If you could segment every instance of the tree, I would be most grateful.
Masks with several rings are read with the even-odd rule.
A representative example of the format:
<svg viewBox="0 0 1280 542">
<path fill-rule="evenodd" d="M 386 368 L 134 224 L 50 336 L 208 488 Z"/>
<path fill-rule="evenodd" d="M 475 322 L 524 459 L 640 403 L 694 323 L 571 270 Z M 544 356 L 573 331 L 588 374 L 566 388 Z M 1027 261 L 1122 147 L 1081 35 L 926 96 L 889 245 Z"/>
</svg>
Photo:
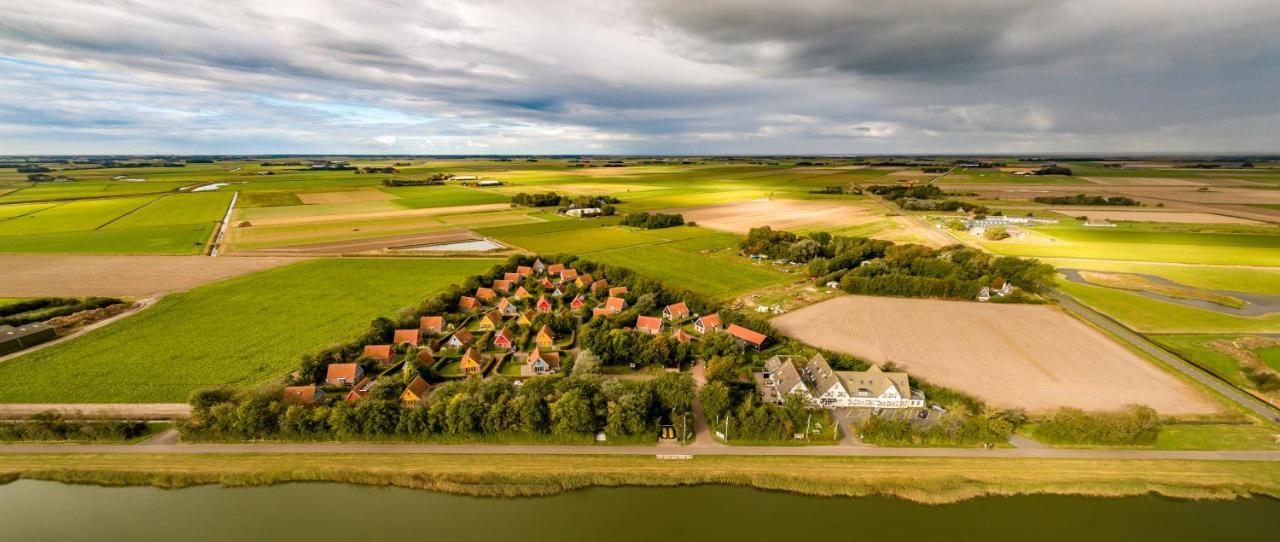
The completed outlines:
<svg viewBox="0 0 1280 542">
<path fill-rule="evenodd" d="M 649 427 L 645 415 L 648 408 L 648 401 L 636 394 L 624 394 L 615 401 L 608 403 L 608 411 L 606 427 L 606 431 L 611 434 L 634 435 L 644 433 Z"/>
<path fill-rule="evenodd" d="M 710 382 L 728 382 L 736 380 L 738 375 L 739 363 L 738 358 L 731 356 L 718 356 L 711 357 L 707 362 L 705 377 Z"/>
<path fill-rule="evenodd" d="M 572 371 L 572 375 L 589 374 L 598 374 L 602 364 L 601 358 L 595 354 L 589 349 L 585 349 L 580 350 L 575 359 Z"/>
<path fill-rule="evenodd" d="M 685 373 L 667 373 L 651 381 L 657 395 L 660 405 L 674 415 L 687 411 L 692 403 L 695 394 L 696 386 L 691 376 Z"/>
<path fill-rule="evenodd" d="M 595 416 L 589 400 L 578 390 L 573 390 L 561 395 L 550 407 L 551 417 L 554 432 L 558 434 L 579 434 L 593 432 L 596 427 Z"/>
<path fill-rule="evenodd" d="M 703 357 L 725 356 L 740 357 L 744 351 L 742 345 L 737 342 L 729 333 L 720 331 L 709 333 L 703 337 L 700 346 L 700 352 Z"/>
<path fill-rule="evenodd" d="M 726 414 L 731 406 L 731 399 L 729 387 L 721 382 L 710 382 L 703 387 L 700 392 L 700 400 L 704 412 L 709 419 L 719 419 L 722 415 Z"/>
</svg>

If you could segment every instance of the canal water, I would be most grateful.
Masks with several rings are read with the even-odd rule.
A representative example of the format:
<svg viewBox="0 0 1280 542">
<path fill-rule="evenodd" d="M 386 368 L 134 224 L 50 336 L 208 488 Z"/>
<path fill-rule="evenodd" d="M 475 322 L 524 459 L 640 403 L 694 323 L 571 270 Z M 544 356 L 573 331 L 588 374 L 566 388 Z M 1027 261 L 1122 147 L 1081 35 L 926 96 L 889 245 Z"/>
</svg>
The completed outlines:
<svg viewBox="0 0 1280 542">
<path fill-rule="evenodd" d="M 1045 542 L 1278 540 L 1280 536 L 1280 501 L 1265 499 L 1226 501 L 1183 501 L 1154 497 L 1112 499 L 1044 496 L 983 498 L 950 505 L 926 506 L 889 498 L 820 498 L 734 487 L 604 488 L 571 492 L 551 497 L 509 499 L 466 497 L 403 489 L 332 484 L 298 484 L 245 488 L 200 487 L 174 490 L 66 485 L 52 482 L 20 481 L 0 487 L 0 541 L 117 541 L 168 540 L 195 541 L 347 541 L 386 540 L 559 542 L 786 541 L 1041 541 Z"/>
</svg>

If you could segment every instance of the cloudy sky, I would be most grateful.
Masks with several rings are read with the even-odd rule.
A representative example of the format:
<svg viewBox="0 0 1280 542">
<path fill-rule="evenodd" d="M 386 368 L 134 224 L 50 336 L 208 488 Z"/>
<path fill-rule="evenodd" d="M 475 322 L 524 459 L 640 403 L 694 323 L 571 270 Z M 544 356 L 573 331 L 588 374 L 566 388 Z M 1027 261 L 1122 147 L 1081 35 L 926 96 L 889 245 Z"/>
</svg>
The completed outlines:
<svg viewBox="0 0 1280 542">
<path fill-rule="evenodd" d="M 1014 152 L 1280 152 L 1280 4 L 1273 0 L 761 0 L 705 2 L 690 0 L 364 1 L 0 0 L 0 153 L 836 153 Z"/>
</svg>

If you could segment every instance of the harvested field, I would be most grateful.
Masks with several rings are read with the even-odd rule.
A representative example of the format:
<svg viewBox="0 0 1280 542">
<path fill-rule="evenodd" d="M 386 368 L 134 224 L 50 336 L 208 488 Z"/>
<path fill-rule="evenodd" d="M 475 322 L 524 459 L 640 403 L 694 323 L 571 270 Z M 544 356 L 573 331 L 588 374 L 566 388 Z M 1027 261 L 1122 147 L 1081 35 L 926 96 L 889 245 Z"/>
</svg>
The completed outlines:
<svg viewBox="0 0 1280 542">
<path fill-rule="evenodd" d="M 1217 412 L 1217 407 L 1196 390 L 1087 325 L 1050 306 L 998 305 L 970 302 L 850 296 L 825 301 L 776 318 L 772 322 L 781 332 L 813 345 L 859 356 L 878 363 L 892 360 L 912 373 L 939 385 L 967 392 L 999 407 L 1018 407 L 1041 412 L 1065 406 L 1091 410 L 1114 410 L 1132 403 L 1147 404 L 1163 414 L 1203 414 Z"/>
<path fill-rule="evenodd" d="M 1147 177 L 1082 177 L 1083 179 L 1096 184 L 1109 185 L 1150 186 L 1203 186 L 1205 183 L 1198 180 L 1177 178 Z"/>
<path fill-rule="evenodd" d="M 320 255 L 330 255 L 349 254 L 416 245 L 474 240 L 481 238 L 468 230 L 442 231 L 356 239 L 328 242 L 282 246 L 256 250 L 252 252 Z"/>
<path fill-rule="evenodd" d="M 1108 210 L 1092 209 L 1050 209 L 1051 211 L 1068 216 L 1086 216 L 1092 220 L 1131 221 L 1161 222 L 1199 224 L 1263 224 L 1264 222 L 1243 218 L 1200 212 L 1154 211 Z"/>
<path fill-rule="evenodd" d="M 298 199 L 304 204 L 319 204 L 352 203 L 374 201 L 385 201 L 399 199 L 398 196 L 377 190 L 360 190 L 356 191 L 305 193 L 297 194 Z"/>
<path fill-rule="evenodd" d="M 495 204 L 473 205 L 411 209 L 363 212 L 275 218 L 257 218 L 252 220 L 253 225 L 259 227 L 293 225 L 334 222 L 343 222 L 365 220 L 405 218 L 461 213 L 501 210 L 509 209 L 510 205 L 505 203 Z"/>
<path fill-rule="evenodd" d="M 297 258 L 176 256 L 123 256 L 45 255 L 0 255 L 0 297 L 79 296 L 143 296 L 190 289 L 200 285 L 297 261 Z"/>
<path fill-rule="evenodd" d="M 693 221 L 703 226 L 738 233 L 745 233 L 752 228 L 767 225 L 776 230 L 790 230 L 855 226 L 883 219 L 881 214 L 864 207 L 839 203 L 815 201 L 755 199 L 755 200 L 700 207 L 669 209 L 664 212 L 682 213 L 686 221 Z"/>
</svg>

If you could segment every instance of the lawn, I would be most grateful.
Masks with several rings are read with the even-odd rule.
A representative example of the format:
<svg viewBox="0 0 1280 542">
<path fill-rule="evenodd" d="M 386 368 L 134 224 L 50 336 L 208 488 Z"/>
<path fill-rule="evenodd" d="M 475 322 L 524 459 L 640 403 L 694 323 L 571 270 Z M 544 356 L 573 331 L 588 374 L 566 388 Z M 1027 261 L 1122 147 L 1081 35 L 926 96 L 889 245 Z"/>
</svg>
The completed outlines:
<svg viewBox="0 0 1280 542">
<path fill-rule="evenodd" d="M 594 261 L 622 266 L 657 279 L 676 289 L 686 289 L 720 300 L 729 299 L 753 290 L 790 281 L 798 278 L 775 270 L 766 264 L 751 264 L 733 254 L 724 252 L 705 254 L 680 248 L 677 243 L 640 246 L 592 253 L 586 257 Z"/>
<path fill-rule="evenodd" d="M 1253 424 L 1176 424 L 1163 426 L 1153 448 L 1163 450 L 1273 450 L 1280 449 L 1280 443 L 1276 438 L 1277 432 L 1274 428 Z"/>
<path fill-rule="evenodd" d="M 1151 299 L 1135 293 L 1097 286 L 1090 286 L 1059 280 L 1058 288 L 1087 305 L 1116 319 L 1135 330 L 1147 333 L 1233 333 L 1237 332 L 1258 333 L 1280 332 L 1280 315 L 1273 314 L 1261 317 L 1243 317 Z"/>
<path fill-rule="evenodd" d="M 0 402 L 181 402 L 194 389 L 215 385 L 251 386 L 274 380 L 295 368 L 301 355 L 355 337 L 377 316 L 390 315 L 496 263 L 491 260 L 400 259 L 335 259 L 304 262 L 220 282 L 163 298 L 155 307 L 79 338 L 0 364 Z"/>
<path fill-rule="evenodd" d="M 663 242 L 649 236 L 641 234 L 627 228 L 616 226 L 598 228 L 584 228 L 529 235 L 511 235 L 493 236 L 499 240 L 535 253 L 551 254 L 556 253 L 569 253 L 580 254 L 652 243 Z"/>
</svg>

